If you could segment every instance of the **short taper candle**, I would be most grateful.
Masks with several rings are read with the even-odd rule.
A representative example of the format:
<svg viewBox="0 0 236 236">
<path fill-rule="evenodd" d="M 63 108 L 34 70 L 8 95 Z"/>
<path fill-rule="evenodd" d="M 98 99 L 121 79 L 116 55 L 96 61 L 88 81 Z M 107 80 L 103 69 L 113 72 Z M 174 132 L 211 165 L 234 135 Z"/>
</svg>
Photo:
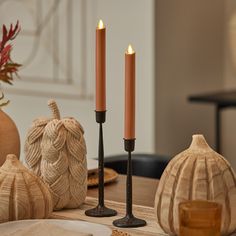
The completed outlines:
<svg viewBox="0 0 236 236">
<path fill-rule="evenodd" d="M 133 50 L 131 45 L 129 45 L 127 50 L 125 54 L 125 122 L 124 139 L 135 139 L 135 51 Z"/>
<path fill-rule="evenodd" d="M 106 29 L 102 21 L 103 20 L 100 20 L 96 29 L 96 111 L 105 111 L 106 109 Z"/>
</svg>

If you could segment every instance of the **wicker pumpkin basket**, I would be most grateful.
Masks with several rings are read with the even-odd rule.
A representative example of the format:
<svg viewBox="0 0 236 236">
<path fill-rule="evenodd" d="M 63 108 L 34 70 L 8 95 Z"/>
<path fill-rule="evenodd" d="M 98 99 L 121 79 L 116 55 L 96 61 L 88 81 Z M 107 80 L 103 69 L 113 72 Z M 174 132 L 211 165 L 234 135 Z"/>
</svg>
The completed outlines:
<svg viewBox="0 0 236 236">
<path fill-rule="evenodd" d="M 23 165 L 14 154 L 9 154 L 7 157 L 5 162 L 0 169 L 0 223 L 10 221 L 16 220 L 31 219 L 36 219 L 47 218 L 51 215 L 53 207 L 52 197 L 50 191 L 48 187 L 39 177 L 35 175 L 24 166 Z"/>
<path fill-rule="evenodd" d="M 84 202 L 87 191 L 87 172 L 86 149 L 86 144 L 84 138 L 84 131 L 79 122 L 75 119 L 70 117 L 61 119 L 59 110 L 55 101 L 51 99 L 48 103 L 54 117 L 50 118 L 39 118 L 34 121 L 32 126 L 28 132 L 25 144 L 25 157 L 27 166 L 44 180 L 49 185 L 52 192 L 54 204 L 54 210 L 58 210 L 64 208 L 77 208 Z"/>
</svg>

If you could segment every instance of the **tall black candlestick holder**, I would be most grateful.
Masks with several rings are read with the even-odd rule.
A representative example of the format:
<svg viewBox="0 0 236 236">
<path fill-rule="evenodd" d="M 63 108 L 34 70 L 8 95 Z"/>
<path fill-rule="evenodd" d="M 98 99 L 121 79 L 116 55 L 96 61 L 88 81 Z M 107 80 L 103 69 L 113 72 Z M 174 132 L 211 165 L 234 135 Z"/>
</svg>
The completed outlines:
<svg viewBox="0 0 236 236">
<path fill-rule="evenodd" d="M 99 123 L 99 138 L 98 157 L 99 164 L 98 173 L 99 178 L 98 191 L 98 205 L 94 208 L 85 211 L 86 216 L 97 217 L 105 217 L 114 216 L 118 213 L 114 210 L 106 207 L 104 203 L 104 154 L 103 135 L 103 129 L 102 124 L 105 123 L 106 117 L 106 111 L 95 111 L 96 113 L 96 122 Z"/>
<path fill-rule="evenodd" d="M 132 167 L 131 152 L 135 151 L 134 150 L 135 144 L 135 139 L 124 139 L 124 143 L 125 151 L 129 152 L 128 153 L 127 172 L 126 192 L 126 216 L 120 219 L 113 221 L 113 225 L 117 226 L 118 227 L 128 228 L 135 227 L 141 227 L 146 225 L 146 221 L 135 217 L 132 212 Z"/>
</svg>

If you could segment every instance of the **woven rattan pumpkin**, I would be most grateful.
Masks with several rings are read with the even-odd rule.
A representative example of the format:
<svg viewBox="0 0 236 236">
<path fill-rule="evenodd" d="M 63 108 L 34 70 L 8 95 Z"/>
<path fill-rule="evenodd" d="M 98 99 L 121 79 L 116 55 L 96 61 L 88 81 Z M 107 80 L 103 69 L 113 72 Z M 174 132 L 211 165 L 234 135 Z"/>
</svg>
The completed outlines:
<svg viewBox="0 0 236 236">
<path fill-rule="evenodd" d="M 166 168 L 160 180 L 156 195 L 155 204 L 155 212 L 159 224 L 165 232 L 171 235 L 177 235 L 179 227 L 178 214 L 178 204 L 183 201 L 188 200 L 206 200 L 215 201 L 222 204 L 223 208 L 222 217 L 221 235 L 227 235 L 236 229 L 236 181 L 235 174 L 229 163 L 224 158 L 209 147 L 202 135 L 193 135 L 193 139 L 189 148 L 182 152 L 172 159 Z"/>
<path fill-rule="evenodd" d="M 77 208 L 84 202 L 87 190 L 87 173 L 86 150 L 86 144 L 83 136 L 84 132 L 82 126 L 73 118 L 66 118 L 60 119 L 60 114 L 55 101 L 50 100 L 48 104 L 51 109 L 54 117 L 50 119 L 46 118 L 40 118 L 35 120 L 28 133 L 25 145 L 25 154 L 26 162 L 29 168 L 42 177 L 42 178 L 50 187 L 53 195 L 54 207 L 55 210 L 66 208 Z"/>
<path fill-rule="evenodd" d="M 33 219 L 48 218 L 52 212 L 53 206 L 52 197 L 49 189 L 43 182 L 40 178 L 35 175 L 22 165 L 15 155 L 11 154 L 7 156 L 7 157 L 5 162 L 0 169 L 0 223 L 8 221 L 27 219 Z"/>
</svg>

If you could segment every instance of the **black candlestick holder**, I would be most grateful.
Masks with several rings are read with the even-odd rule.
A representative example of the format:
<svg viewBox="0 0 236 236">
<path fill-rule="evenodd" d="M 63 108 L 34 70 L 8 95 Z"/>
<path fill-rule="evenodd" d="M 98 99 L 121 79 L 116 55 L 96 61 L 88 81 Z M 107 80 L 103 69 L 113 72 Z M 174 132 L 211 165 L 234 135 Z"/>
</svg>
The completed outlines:
<svg viewBox="0 0 236 236">
<path fill-rule="evenodd" d="M 124 143 L 125 151 L 129 152 L 128 153 L 127 172 L 126 192 L 126 216 L 120 219 L 113 221 L 113 225 L 117 226 L 118 227 L 126 228 L 137 227 L 141 227 L 146 225 L 146 221 L 135 217 L 132 212 L 132 167 L 131 152 L 135 151 L 134 150 L 135 144 L 135 139 L 129 139 L 131 140 L 125 139 L 124 138 Z"/>
<path fill-rule="evenodd" d="M 117 215 L 117 212 L 114 210 L 106 207 L 104 203 L 104 154 L 103 135 L 103 129 L 102 124 L 105 123 L 106 117 L 106 111 L 95 111 L 96 113 L 96 122 L 99 123 L 99 138 L 98 157 L 99 166 L 98 171 L 99 180 L 98 189 L 98 205 L 94 208 L 85 211 L 86 216 L 97 217 L 108 217 Z"/>
</svg>

